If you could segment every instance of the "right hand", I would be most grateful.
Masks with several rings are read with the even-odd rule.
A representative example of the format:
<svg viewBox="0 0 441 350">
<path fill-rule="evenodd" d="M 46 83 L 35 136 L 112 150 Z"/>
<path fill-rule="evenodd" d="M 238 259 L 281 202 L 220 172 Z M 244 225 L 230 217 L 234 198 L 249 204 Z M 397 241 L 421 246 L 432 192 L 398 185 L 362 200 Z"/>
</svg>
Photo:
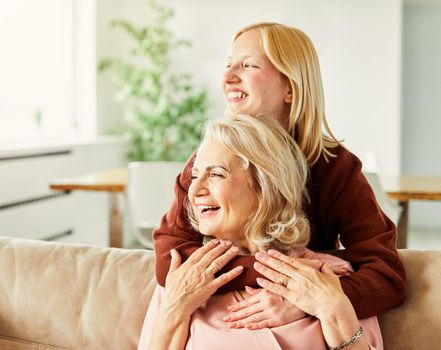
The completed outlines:
<svg viewBox="0 0 441 350">
<path fill-rule="evenodd" d="M 194 252 L 185 262 L 181 264 L 181 258 L 178 252 L 174 248 L 171 252 L 171 260 L 170 269 L 166 279 L 164 296 L 161 304 L 165 307 L 177 310 L 189 316 L 207 300 L 218 288 L 227 283 L 236 277 L 243 271 L 243 267 L 239 266 L 215 278 L 215 274 L 220 270 L 233 258 L 238 254 L 239 248 L 232 246 L 231 242 L 214 239 Z"/>
</svg>

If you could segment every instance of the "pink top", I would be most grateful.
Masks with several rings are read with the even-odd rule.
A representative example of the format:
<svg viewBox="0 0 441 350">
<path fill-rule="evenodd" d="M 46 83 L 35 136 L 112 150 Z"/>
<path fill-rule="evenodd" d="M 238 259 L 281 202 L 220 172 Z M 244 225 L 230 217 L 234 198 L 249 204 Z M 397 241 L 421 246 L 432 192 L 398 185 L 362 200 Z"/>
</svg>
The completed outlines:
<svg viewBox="0 0 441 350">
<path fill-rule="evenodd" d="M 228 314 L 227 307 L 232 304 L 244 300 L 239 292 L 231 292 L 221 295 L 214 295 L 193 314 L 191 320 L 188 339 L 185 350 L 200 350 L 209 348 L 211 350 L 229 350 L 245 348 L 272 350 L 328 350 L 327 346 L 323 336 L 319 320 L 311 316 L 307 316 L 299 320 L 283 326 L 258 330 L 238 329 L 230 329 L 222 319 Z M 353 271 L 348 262 L 327 254 L 315 253 L 305 248 L 296 248 L 289 254 L 296 257 L 310 258 L 319 269 L 324 262 L 330 264 L 335 273 L 342 275 Z M 147 350 L 157 310 L 163 296 L 164 288 L 158 285 L 153 296 L 145 319 L 138 346 L 138 350 Z M 360 320 L 365 336 L 372 350 L 383 350 L 383 344 L 379 325 L 376 317 Z"/>
</svg>

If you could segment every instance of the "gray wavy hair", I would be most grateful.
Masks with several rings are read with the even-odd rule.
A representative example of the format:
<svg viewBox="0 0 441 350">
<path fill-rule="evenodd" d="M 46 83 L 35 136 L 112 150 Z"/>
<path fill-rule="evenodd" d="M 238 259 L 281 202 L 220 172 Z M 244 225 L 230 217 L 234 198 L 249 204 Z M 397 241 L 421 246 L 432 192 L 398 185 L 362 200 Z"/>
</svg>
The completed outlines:
<svg viewBox="0 0 441 350">
<path fill-rule="evenodd" d="M 291 136 L 274 118 L 262 116 L 253 117 L 248 115 L 239 114 L 231 117 L 212 120 L 206 123 L 201 144 L 214 140 L 219 142 L 231 152 L 242 159 L 245 167 L 249 167 L 251 183 L 258 197 L 258 207 L 248 220 L 244 228 L 246 238 L 256 244 L 260 251 L 265 251 L 271 247 L 284 251 L 287 251 L 294 247 L 307 245 L 310 237 L 310 226 L 302 208 L 303 201 L 308 199 L 306 191 L 306 183 L 309 169 L 304 155 Z M 198 225 L 197 217 L 189 201 L 187 207 L 191 224 L 198 231 Z"/>
</svg>

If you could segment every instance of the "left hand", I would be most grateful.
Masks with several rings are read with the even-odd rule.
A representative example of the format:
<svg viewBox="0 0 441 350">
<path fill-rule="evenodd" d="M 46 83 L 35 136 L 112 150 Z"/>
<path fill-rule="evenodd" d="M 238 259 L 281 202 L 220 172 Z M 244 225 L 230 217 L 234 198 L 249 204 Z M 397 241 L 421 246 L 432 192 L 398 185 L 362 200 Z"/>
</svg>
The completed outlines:
<svg viewBox="0 0 441 350">
<path fill-rule="evenodd" d="M 269 281 L 261 278 L 257 279 L 258 284 L 262 287 L 274 293 L 283 297 L 303 311 L 322 320 L 326 320 L 334 312 L 350 303 L 343 291 L 340 284 L 339 277 L 333 273 L 330 267 L 325 263 L 320 270 L 311 266 L 303 259 L 298 259 L 287 256 L 275 250 L 270 250 L 267 254 L 261 253 L 257 253 L 255 257 L 257 261 L 254 266 L 257 271 L 269 279 Z M 280 283 L 285 280 L 287 282 L 284 286 Z"/>
<path fill-rule="evenodd" d="M 254 330 L 265 328 L 270 328 L 284 325 L 305 317 L 305 313 L 284 298 L 265 289 L 256 289 L 249 287 L 245 287 L 247 293 L 251 295 L 250 299 L 232 305 L 228 308 L 229 314 L 223 320 L 228 323 L 228 328 L 241 328 L 246 327 L 247 329 Z"/>
</svg>

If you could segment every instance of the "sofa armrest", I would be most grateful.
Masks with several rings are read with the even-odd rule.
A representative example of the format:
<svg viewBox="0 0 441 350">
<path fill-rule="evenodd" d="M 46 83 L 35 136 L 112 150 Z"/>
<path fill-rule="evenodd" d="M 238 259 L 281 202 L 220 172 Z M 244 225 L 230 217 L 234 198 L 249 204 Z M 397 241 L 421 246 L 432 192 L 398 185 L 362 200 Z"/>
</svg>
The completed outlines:
<svg viewBox="0 0 441 350">
<path fill-rule="evenodd" d="M 78 349 L 136 349 L 142 325 L 148 304 L 156 284 L 154 277 L 154 257 L 147 251 L 96 247 L 80 245 L 45 242 L 0 237 L 0 336 L 63 348 Z"/>
<path fill-rule="evenodd" d="M 407 276 L 408 293 L 402 305 L 388 312 L 380 317 L 380 324 L 384 341 L 384 348 L 388 350 L 404 350 L 408 349 L 431 350 L 439 347 L 440 341 L 439 333 L 441 329 L 441 251 L 415 251 L 414 250 L 398 250 L 404 264 Z"/>
</svg>

